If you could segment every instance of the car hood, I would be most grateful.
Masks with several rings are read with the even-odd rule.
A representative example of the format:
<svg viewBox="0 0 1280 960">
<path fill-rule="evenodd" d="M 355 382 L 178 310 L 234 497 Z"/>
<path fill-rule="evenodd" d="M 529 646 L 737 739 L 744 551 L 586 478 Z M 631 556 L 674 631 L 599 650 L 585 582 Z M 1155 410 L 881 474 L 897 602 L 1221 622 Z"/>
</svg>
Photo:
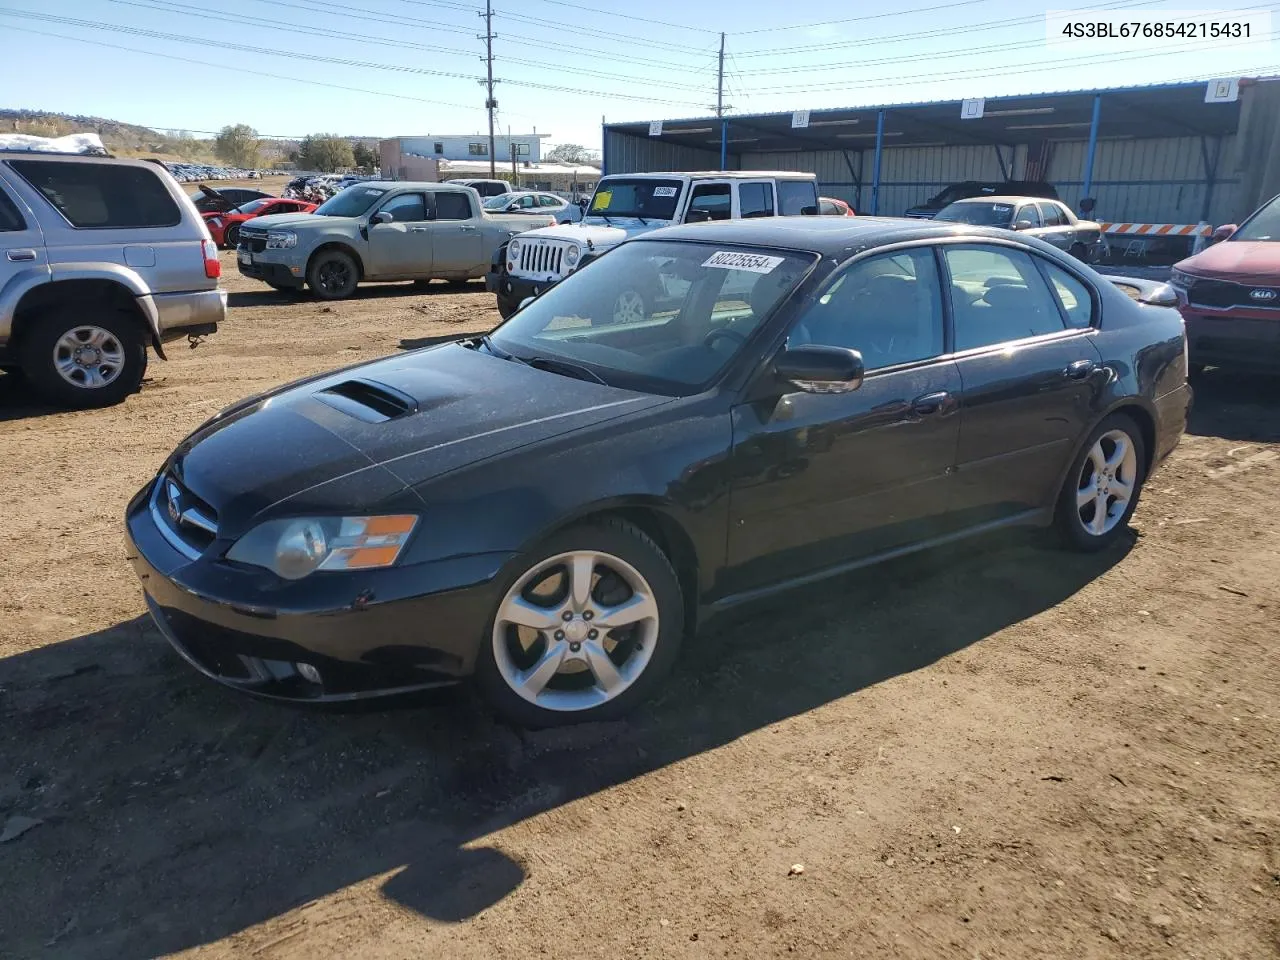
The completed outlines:
<svg viewBox="0 0 1280 960">
<path fill-rule="evenodd" d="M 307 510 L 366 509 L 438 476 L 559 435 L 670 402 L 669 398 L 633 392 L 546 372 L 457 344 L 447 344 L 345 369 L 285 387 L 225 410 L 186 439 L 172 455 L 170 468 L 194 494 L 216 510 L 223 535 L 236 536 L 266 512 L 301 514 Z M 333 490 L 341 491 L 342 501 L 333 500 Z"/>
<path fill-rule="evenodd" d="M 1280 242 L 1266 241 L 1236 241 L 1228 240 L 1214 245 L 1194 256 L 1177 264 L 1176 268 L 1198 277 L 1229 280 L 1247 284 L 1252 283 L 1264 286 L 1280 286 Z"/>
<path fill-rule="evenodd" d="M 260 216 L 253 218 L 253 227 L 262 229 L 275 228 L 294 228 L 318 223 L 322 225 L 327 225 L 331 228 L 346 224 L 354 224 L 358 218 L 336 217 L 318 217 L 311 213 L 285 213 Z"/>
<path fill-rule="evenodd" d="M 568 240 L 574 240 L 587 249 L 608 249 L 632 237 L 671 225 L 671 221 L 659 220 L 649 220 L 645 223 L 633 218 L 612 218 L 613 225 L 606 224 L 597 217 L 578 223 L 564 224 L 527 232 L 526 237 Z"/>
</svg>

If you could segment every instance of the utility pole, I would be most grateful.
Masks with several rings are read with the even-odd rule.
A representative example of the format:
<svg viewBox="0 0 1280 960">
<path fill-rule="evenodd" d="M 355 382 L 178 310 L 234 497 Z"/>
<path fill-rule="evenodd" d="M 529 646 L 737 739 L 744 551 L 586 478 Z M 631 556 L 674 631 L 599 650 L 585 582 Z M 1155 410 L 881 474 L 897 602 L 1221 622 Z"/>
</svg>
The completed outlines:
<svg viewBox="0 0 1280 960">
<path fill-rule="evenodd" d="M 511 156 L 512 176 L 512 183 L 513 189 L 519 189 L 519 181 L 517 163 L 517 147 L 512 138 L 511 128 L 509 125 L 508 130 L 509 148 Z"/>
<path fill-rule="evenodd" d="M 725 33 L 720 33 L 720 42 L 718 62 L 717 93 L 716 116 L 722 118 L 724 109 L 723 102 L 724 78 L 725 44 Z"/>
<path fill-rule="evenodd" d="M 487 29 L 483 38 L 486 43 L 487 82 L 485 80 L 487 92 L 486 107 L 488 114 L 490 174 L 492 179 L 496 179 L 496 167 L 494 125 L 494 113 L 497 107 L 497 102 L 494 97 L 493 58 L 492 41 L 494 37 L 492 29 L 492 21 L 493 13 L 491 0 L 486 0 L 486 9 L 483 15 Z"/>
</svg>

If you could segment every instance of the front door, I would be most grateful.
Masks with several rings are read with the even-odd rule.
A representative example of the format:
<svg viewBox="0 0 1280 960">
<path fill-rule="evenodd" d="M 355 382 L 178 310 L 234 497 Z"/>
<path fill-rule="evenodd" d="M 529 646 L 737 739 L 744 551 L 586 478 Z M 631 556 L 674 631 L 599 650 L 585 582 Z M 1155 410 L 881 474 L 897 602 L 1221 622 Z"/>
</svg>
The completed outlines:
<svg viewBox="0 0 1280 960">
<path fill-rule="evenodd" d="M 1066 271 L 1029 252 L 1006 246 L 963 244 L 944 247 L 943 259 L 950 274 L 955 353 L 961 380 L 960 434 L 954 502 L 959 518 L 970 524 L 1002 519 L 1051 504 L 1067 460 L 1091 417 L 1092 401 L 1102 375 L 1101 358 L 1093 343 L 1093 305 L 1085 286 Z"/>
<path fill-rule="evenodd" d="M 381 223 L 371 219 L 369 229 L 370 256 L 366 260 L 366 275 L 371 279 L 384 278 L 430 278 L 433 266 L 432 231 L 425 194 L 416 192 L 399 194 L 384 202 L 374 215 L 389 214 L 392 218 L 391 222 Z"/>
<path fill-rule="evenodd" d="M 493 254 L 493 250 L 483 250 L 483 237 L 468 195 L 459 191 L 437 191 L 432 194 L 435 222 L 433 231 L 436 275 L 475 275 L 478 269 L 487 267 Z"/>
<path fill-rule="evenodd" d="M 867 373 L 860 389 L 844 394 L 787 393 L 780 398 L 741 404 L 733 409 L 733 483 L 726 592 L 735 593 L 873 555 L 948 531 L 949 485 L 960 427 L 954 412 L 961 381 L 954 363 L 944 356 L 943 308 L 933 249 L 923 246 L 859 261 L 838 272 L 789 333 L 789 345 L 812 343 L 852 348 L 862 352 Z"/>
</svg>

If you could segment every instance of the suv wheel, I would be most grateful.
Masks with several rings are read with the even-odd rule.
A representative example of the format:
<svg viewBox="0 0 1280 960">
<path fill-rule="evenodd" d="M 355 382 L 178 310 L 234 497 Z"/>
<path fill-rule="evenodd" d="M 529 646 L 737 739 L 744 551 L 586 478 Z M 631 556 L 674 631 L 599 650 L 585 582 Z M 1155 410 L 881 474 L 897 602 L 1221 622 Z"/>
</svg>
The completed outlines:
<svg viewBox="0 0 1280 960">
<path fill-rule="evenodd" d="M 118 403 L 139 389 L 147 364 L 146 339 L 136 317 L 122 310 L 110 311 L 73 304 L 54 307 L 48 316 L 38 321 L 24 336 L 21 351 L 22 370 L 33 387 L 49 401 L 64 406 L 78 408 L 104 407 Z"/>
<path fill-rule="evenodd" d="M 224 246 L 229 249 L 233 249 L 238 247 L 240 236 L 240 225 L 236 223 L 229 224 L 224 232 Z"/>
<path fill-rule="evenodd" d="M 322 299 L 329 300 L 345 299 L 355 293 L 359 280 L 359 269 L 351 256 L 339 250 L 329 250 L 317 254 L 312 260 L 307 272 L 308 285 L 314 294 Z"/>
</svg>

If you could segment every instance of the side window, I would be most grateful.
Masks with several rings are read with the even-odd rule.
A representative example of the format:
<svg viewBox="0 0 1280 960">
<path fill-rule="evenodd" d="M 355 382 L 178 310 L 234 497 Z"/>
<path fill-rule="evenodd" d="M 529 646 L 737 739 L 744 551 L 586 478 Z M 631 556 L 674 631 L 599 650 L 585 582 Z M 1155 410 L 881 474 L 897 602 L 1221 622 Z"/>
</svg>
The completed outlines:
<svg viewBox="0 0 1280 960">
<path fill-rule="evenodd" d="M 943 315 L 940 285 L 932 249 L 925 248 L 863 260 L 842 271 L 796 323 L 788 338 L 792 345 L 808 343 L 845 347 L 860 351 L 867 370 L 928 359 L 942 354 L 944 348 Z"/>
<path fill-rule="evenodd" d="M 779 214 L 783 216 L 814 215 L 818 214 L 818 199 L 816 185 L 813 181 L 795 180 L 779 180 L 777 184 Z"/>
<path fill-rule="evenodd" d="M 152 167 L 91 163 L 14 159 L 9 164 L 75 227 L 83 229 L 136 228 L 174 226 L 181 222 L 181 212 L 161 177 Z"/>
<path fill-rule="evenodd" d="M 944 255 L 950 273 L 956 350 L 960 351 L 998 344 L 1060 331 L 1064 329 L 1062 317 L 1052 294 L 1030 256 L 1020 251 L 1003 248 L 964 245 L 944 247 Z"/>
<path fill-rule="evenodd" d="M 1048 202 L 1038 203 L 1045 227 L 1062 225 L 1065 221 L 1056 205 Z"/>
<path fill-rule="evenodd" d="M 1092 324 L 1093 304 L 1091 296 L 1084 284 L 1066 271 L 1046 261 L 1042 262 L 1058 300 L 1066 314 L 1069 327 L 1080 329 L 1088 328 Z"/>
<path fill-rule="evenodd" d="M 553 196 L 547 195 L 541 195 L 538 199 L 539 206 L 546 208 L 557 208 L 561 205 L 559 199 Z"/>
<path fill-rule="evenodd" d="M 379 213 L 386 213 L 391 214 L 394 222 L 420 222 L 428 220 L 423 195 L 416 193 L 398 195 L 388 201 L 380 208 Z"/>
<path fill-rule="evenodd" d="M 521 209 L 531 209 L 535 206 L 536 198 L 532 196 L 526 196 L 520 198 L 519 202 Z"/>
<path fill-rule="evenodd" d="M 459 192 L 440 192 L 435 194 L 436 219 L 448 221 L 466 220 L 471 219 L 472 214 L 470 201 L 466 194 Z"/>
<path fill-rule="evenodd" d="M 732 214 L 731 201 L 731 185 L 726 183 L 696 184 L 692 193 L 689 205 L 689 212 L 698 211 L 705 211 L 710 214 L 711 220 L 724 220 L 731 219 Z"/>
<path fill-rule="evenodd" d="M 741 218 L 768 217 L 774 216 L 773 188 L 771 183 L 742 183 L 739 188 L 739 197 Z"/>
<path fill-rule="evenodd" d="M 1030 222 L 1033 227 L 1039 227 L 1044 224 L 1036 204 L 1026 204 L 1021 207 L 1017 214 L 1015 222 L 1025 220 Z"/>
<path fill-rule="evenodd" d="M 26 224 L 16 205 L 3 190 L 0 190 L 0 232 L 9 232 L 25 230 Z"/>
</svg>

